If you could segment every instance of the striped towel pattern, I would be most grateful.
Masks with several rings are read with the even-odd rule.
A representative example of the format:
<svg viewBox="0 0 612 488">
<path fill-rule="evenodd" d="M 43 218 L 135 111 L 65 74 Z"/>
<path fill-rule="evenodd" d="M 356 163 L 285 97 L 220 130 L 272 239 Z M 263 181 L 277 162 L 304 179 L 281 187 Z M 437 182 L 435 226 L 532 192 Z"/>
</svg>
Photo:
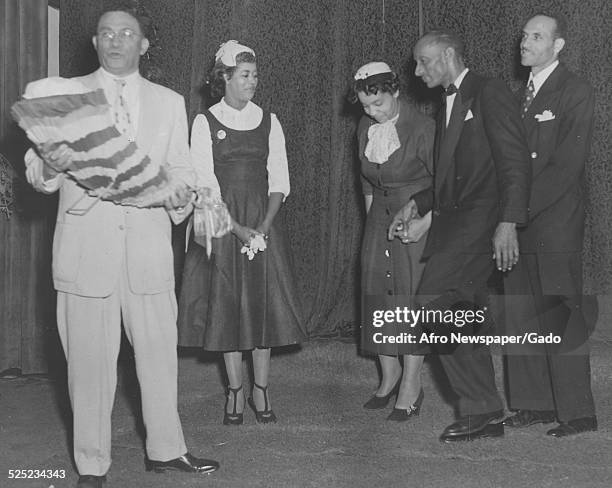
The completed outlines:
<svg viewBox="0 0 612 488">
<path fill-rule="evenodd" d="M 73 161 L 67 172 L 81 185 L 89 190 L 90 195 L 121 204 L 142 207 L 160 206 L 173 191 L 168 182 L 168 175 L 163 166 L 156 164 L 139 148 L 115 127 L 109 104 L 102 89 L 93 92 L 39 97 L 20 100 L 11 107 L 12 116 L 34 144 L 52 143 L 52 149 L 65 143 L 73 152 Z"/>
</svg>

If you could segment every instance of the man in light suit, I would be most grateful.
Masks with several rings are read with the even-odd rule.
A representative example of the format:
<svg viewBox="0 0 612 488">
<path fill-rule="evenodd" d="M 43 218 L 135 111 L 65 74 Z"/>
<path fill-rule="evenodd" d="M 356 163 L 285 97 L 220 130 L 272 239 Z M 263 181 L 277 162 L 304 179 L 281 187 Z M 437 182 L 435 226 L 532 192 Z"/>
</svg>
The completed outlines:
<svg viewBox="0 0 612 488">
<path fill-rule="evenodd" d="M 53 277 L 57 293 L 57 318 L 59 333 L 67 360 L 69 392 L 74 416 L 74 459 L 79 472 L 78 487 L 101 487 L 105 482 L 111 459 L 111 412 L 116 386 L 116 363 L 120 345 L 121 321 L 134 350 L 137 373 L 141 390 L 143 419 L 146 430 L 147 469 L 159 472 L 170 470 L 207 473 L 219 468 L 216 461 L 196 458 L 187 451 L 177 410 L 176 307 L 169 212 L 177 212 L 188 203 L 189 187 L 194 177 L 189 158 L 187 122 L 183 98 L 175 92 L 142 78 L 138 71 L 140 57 L 149 46 L 141 20 L 131 11 L 116 10 L 104 13 L 99 20 L 93 41 L 101 67 L 92 74 L 75 79 L 91 89 L 103 88 L 109 102 L 121 95 L 122 109 L 115 108 L 115 117 L 123 123 L 122 129 L 153 160 L 166 166 L 176 190 L 163 207 L 141 209 L 99 200 L 85 215 L 73 215 L 66 211 L 83 197 L 78 206 L 88 207 L 95 200 L 63 172 L 71 163 L 71 151 L 65 146 L 52 151 L 45 143 L 39 149 L 40 157 L 31 149 L 26 156 L 28 181 L 38 190 L 49 193 L 59 190 L 60 198 L 53 247 Z"/>
<path fill-rule="evenodd" d="M 562 437 L 598 429 L 590 383 L 590 365 L 586 339 L 596 317 L 596 308 L 592 298 L 582 297 L 582 264 L 581 257 L 584 229 L 584 172 L 591 138 L 594 104 L 593 88 L 587 82 L 569 71 L 557 58 L 565 45 L 566 23 L 563 18 L 539 13 L 524 25 L 521 46 L 521 63 L 531 69 L 523 103 L 523 122 L 527 132 L 533 171 L 533 183 L 530 202 L 530 219 L 527 227 L 518 232 L 522 256 L 518 266 L 505 276 L 506 320 L 509 335 L 533 332 L 545 336 L 552 334 L 562 339 L 561 344 L 538 349 L 534 347 L 509 349 L 507 357 L 507 371 L 509 391 L 509 407 L 519 411 L 504 422 L 509 427 L 524 427 L 538 423 L 550 423 L 557 419 L 561 424 L 546 433 L 551 436 Z"/>
<path fill-rule="evenodd" d="M 441 85 L 445 90 L 445 105 L 438 115 L 434 157 L 434 186 L 416 194 L 396 217 L 389 230 L 389 238 L 400 237 L 405 243 L 413 240 L 411 221 L 416 215 L 424 215 L 433 209 L 432 223 L 424 252 L 426 264 L 417 295 L 425 310 L 459 313 L 471 311 L 487 316 L 488 281 L 495 271 L 495 265 L 501 270 L 511 269 L 518 259 L 517 225 L 526 224 L 530 177 L 529 159 L 518 107 L 512 94 L 502 81 L 481 77 L 464 66 L 463 43 L 457 35 L 448 30 L 437 30 L 427 34 L 419 40 L 414 49 L 417 75 L 431 88 Z M 466 345 L 455 347 L 449 345 L 431 344 L 441 360 L 458 400 L 458 420 L 447 427 L 439 438 L 445 442 L 471 440 L 481 437 L 502 436 L 504 432 L 502 423 L 503 405 L 496 388 L 494 372 L 488 346 L 475 347 Z M 463 327 L 457 320 L 452 324 L 425 321 L 421 326 L 432 336 L 449 338 L 451 332 L 475 335 L 487 333 L 488 318 Z"/>
</svg>

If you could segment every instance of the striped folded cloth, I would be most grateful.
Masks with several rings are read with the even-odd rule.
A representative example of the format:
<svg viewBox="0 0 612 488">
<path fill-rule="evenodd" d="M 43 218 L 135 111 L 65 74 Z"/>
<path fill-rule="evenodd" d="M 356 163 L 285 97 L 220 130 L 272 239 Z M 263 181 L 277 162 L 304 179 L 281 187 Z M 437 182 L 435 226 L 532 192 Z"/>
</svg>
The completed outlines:
<svg viewBox="0 0 612 488">
<path fill-rule="evenodd" d="M 141 207 L 161 206 L 174 190 L 169 181 L 168 173 L 162 165 L 155 162 L 115 127 L 110 106 L 102 89 L 92 91 L 77 81 L 53 76 L 27 84 L 23 99 L 15 103 L 11 108 L 12 116 L 34 144 L 52 143 L 51 150 L 65 143 L 73 152 L 72 163 L 66 172 L 88 190 L 90 195 L 120 204 Z"/>
</svg>

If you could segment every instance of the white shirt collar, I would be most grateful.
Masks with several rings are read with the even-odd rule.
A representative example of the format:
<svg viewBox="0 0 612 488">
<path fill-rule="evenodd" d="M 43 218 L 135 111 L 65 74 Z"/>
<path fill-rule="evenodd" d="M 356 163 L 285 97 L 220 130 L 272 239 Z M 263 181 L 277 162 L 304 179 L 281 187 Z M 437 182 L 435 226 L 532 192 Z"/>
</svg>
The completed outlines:
<svg viewBox="0 0 612 488">
<path fill-rule="evenodd" d="M 453 106 L 454 105 L 454 101 L 456 97 L 456 93 L 453 94 L 446 97 L 446 111 L 445 109 L 446 117 L 446 127 L 449 124 Z M 458 90 L 462 82 L 469 70 L 468 68 L 465 68 L 455 80 L 453 83 Z"/>
<path fill-rule="evenodd" d="M 535 91 L 535 95 L 536 94 L 548 78 L 559 64 L 558 59 L 549 66 L 539 72 L 534 76 L 532 71 L 530 74 L 528 82 L 533 81 Z"/>
<path fill-rule="evenodd" d="M 141 76 L 138 70 L 125 76 L 120 77 L 109 72 L 100 66 L 99 71 L 103 77 L 104 81 L 110 84 L 112 81 L 120 79 L 126 81 L 127 86 L 134 85 L 141 77 Z"/>
<path fill-rule="evenodd" d="M 224 97 L 221 99 L 219 103 L 224 111 L 233 111 L 233 112 L 246 114 L 250 113 L 253 109 L 254 104 L 250 101 L 248 101 L 246 105 L 240 110 L 235 108 L 231 106 L 226 102 Z"/>
<path fill-rule="evenodd" d="M 456 79 L 453 84 L 455 85 L 457 89 L 459 88 L 462 82 L 469 70 L 468 68 L 465 68 Z"/>
</svg>

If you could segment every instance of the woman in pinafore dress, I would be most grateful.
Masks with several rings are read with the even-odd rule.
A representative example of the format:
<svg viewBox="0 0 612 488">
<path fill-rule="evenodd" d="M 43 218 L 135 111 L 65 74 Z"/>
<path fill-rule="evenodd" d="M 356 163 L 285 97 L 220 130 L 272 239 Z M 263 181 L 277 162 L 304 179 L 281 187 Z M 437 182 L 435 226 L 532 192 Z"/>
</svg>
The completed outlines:
<svg viewBox="0 0 612 488">
<path fill-rule="evenodd" d="M 213 241 L 211 258 L 207 257 L 206 250 L 194 241 L 190 242 L 185 262 L 179 307 L 179 344 L 187 346 L 201 345 L 206 350 L 223 352 L 229 386 L 223 421 L 225 425 L 243 424 L 245 397 L 242 387 L 242 351 L 252 351 L 254 387 L 248 401 L 259 423 L 276 422 L 267 388 L 270 363 L 270 348 L 298 343 L 304 338 L 296 289 L 292 278 L 288 244 L 278 210 L 289 192 L 289 178 L 283 131 L 275 115 L 267 112 L 251 102 L 258 82 L 254 51 L 234 41 L 229 41 L 222 45 L 215 57 L 215 64 L 209 80 L 213 96 L 223 96 L 220 102 L 195 118 L 191 136 L 191 156 L 198 175 L 198 186 L 210 187 L 213 193 L 220 193 L 232 218 L 232 233 Z"/>
<path fill-rule="evenodd" d="M 421 260 L 427 234 L 431 221 L 431 214 L 413 221 L 410 226 L 410 238 L 414 241 L 404 245 L 399 239 L 388 240 L 388 230 L 394 216 L 410 199 L 414 193 L 431 186 L 433 166 L 433 144 L 435 125 L 433 120 L 417 111 L 409 102 L 399 97 L 399 78 L 384 62 L 371 62 L 362 67 L 355 73 L 352 89 L 352 101 L 361 103 L 365 113 L 358 126 L 359 153 L 361 164 L 361 178 L 367 214 L 361 253 L 362 321 L 361 348 L 364 353 L 378 356 L 382 373 L 382 377 L 377 391 L 363 406 L 369 409 L 381 409 L 386 407 L 392 396 L 396 395 L 395 407 L 387 418 L 396 421 L 404 421 L 418 414 L 423 397 L 421 371 L 424 355 L 428 352 L 422 345 L 389 341 L 411 334 L 419 338 L 419 327 L 409 322 L 410 316 L 402 312 L 415 308 L 414 297 L 424 266 Z M 399 306 L 401 313 L 390 320 L 385 320 L 384 312 L 396 312 Z"/>
</svg>

